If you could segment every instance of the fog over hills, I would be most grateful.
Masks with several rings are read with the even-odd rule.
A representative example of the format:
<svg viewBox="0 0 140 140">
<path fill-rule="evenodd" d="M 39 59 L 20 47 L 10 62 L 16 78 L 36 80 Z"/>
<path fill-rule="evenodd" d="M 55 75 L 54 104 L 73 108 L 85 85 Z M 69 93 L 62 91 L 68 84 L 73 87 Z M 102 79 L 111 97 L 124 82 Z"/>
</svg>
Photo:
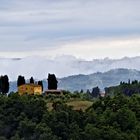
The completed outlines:
<svg viewBox="0 0 140 140">
<path fill-rule="evenodd" d="M 32 57 L 20 58 L 0 58 L 0 73 L 1 75 L 6 74 L 9 76 L 10 81 L 14 81 L 17 79 L 18 75 L 24 75 L 26 79 L 28 79 L 32 76 L 37 79 L 43 79 L 47 78 L 48 73 L 55 73 L 58 78 L 66 77 L 68 76 L 82 74 L 90 74 L 98 72 L 106 72 L 112 69 L 124 68 L 127 69 L 133 69 L 140 70 L 140 57 L 135 57 L 131 58 L 125 57 L 121 59 L 111 59 L 107 58 L 103 59 L 94 59 L 91 61 L 84 60 L 76 58 L 72 56 L 63 56 L 57 57 L 53 59 L 45 57 L 33 56 Z"/>
<path fill-rule="evenodd" d="M 75 58 L 76 57 L 70 56 L 63 56 L 57 57 L 54 59 L 44 57 L 32 56 L 34 57 L 18 58 L 0 58 L 0 73 L 1 75 L 6 74 L 8 75 L 11 82 L 10 86 L 10 90 L 16 91 L 16 82 L 18 75 L 23 75 L 27 79 L 28 79 L 32 76 L 36 79 L 40 80 L 44 79 L 44 84 L 45 90 L 47 87 L 47 81 L 46 81 L 48 73 L 55 73 L 57 77 L 59 80 L 59 88 L 73 91 L 76 90 L 87 89 L 91 89 L 96 86 L 98 86 L 102 89 L 109 86 L 117 85 L 122 81 L 128 81 L 128 79 L 135 80 L 135 79 L 140 80 L 140 64 L 139 66 L 140 61 L 140 57 L 132 57 L 134 58 L 125 57 L 121 59 L 111 59 L 107 58 L 103 59 L 95 59 L 91 61 L 84 60 Z"/>
</svg>

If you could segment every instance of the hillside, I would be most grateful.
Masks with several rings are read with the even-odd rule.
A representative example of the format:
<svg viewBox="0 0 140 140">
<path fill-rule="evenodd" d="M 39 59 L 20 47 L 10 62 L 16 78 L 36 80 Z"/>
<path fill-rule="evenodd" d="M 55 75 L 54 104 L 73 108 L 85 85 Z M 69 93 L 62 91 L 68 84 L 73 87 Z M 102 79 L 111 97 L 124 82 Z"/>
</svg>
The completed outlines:
<svg viewBox="0 0 140 140">
<path fill-rule="evenodd" d="M 106 72 L 102 73 L 100 72 L 88 75 L 75 75 L 59 79 L 58 80 L 59 82 L 58 86 L 61 90 L 62 89 L 73 91 L 78 90 L 84 89 L 82 90 L 92 89 L 94 87 L 99 86 L 102 90 L 106 87 L 118 85 L 120 82 L 121 81 L 127 82 L 129 80 L 127 79 L 134 80 L 140 80 L 140 71 L 129 69 L 116 69 Z M 16 82 L 11 82 L 11 86 L 10 91 L 16 91 Z M 44 89 L 47 89 L 47 81 L 45 80 L 43 81 L 44 87 Z"/>
<path fill-rule="evenodd" d="M 60 79 L 59 82 L 60 82 L 59 85 L 62 89 L 67 89 L 72 91 L 77 90 L 81 90 L 81 89 L 85 90 L 88 89 L 92 89 L 94 87 L 99 86 L 102 90 L 106 87 L 117 85 L 121 82 L 119 81 L 123 81 L 127 82 L 129 80 L 127 79 L 134 80 L 140 80 L 140 72 L 136 70 L 126 69 L 115 69 L 104 73 L 100 73 L 100 72 L 88 75 L 80 75 L 72 76 Z"/>
</svg>

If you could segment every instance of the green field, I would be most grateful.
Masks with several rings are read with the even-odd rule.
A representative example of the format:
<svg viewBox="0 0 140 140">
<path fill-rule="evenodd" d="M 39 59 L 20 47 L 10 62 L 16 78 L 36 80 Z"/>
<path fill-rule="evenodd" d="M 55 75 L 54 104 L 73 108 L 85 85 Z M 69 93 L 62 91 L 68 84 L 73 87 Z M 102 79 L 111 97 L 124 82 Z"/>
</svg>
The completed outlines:
<svg viewBox="0 0 140 140">
<path fill-rule="evenodd" d="M 72 107 L 74 111 L 75 110 L 83 110 L 84 111 L 88 108 L 94 103 L 90 101 L 76 100 L 72 100 L 65 103 L 67 104 L 67 105 Z M 50 102 L 48 103 L 47 104 L 48 110 L 52 111 L 51 110 L 53 109 L 52 104 L 54 103 Z"/>
<path fill-rule="evenodd" d="M 65 103 L 69 106 L 72 106 L 74 110 L 83 110 L 84 111 L 88 108 L 94 103 L 90 101 L 81 101 L 83 100 L 79 101 L 81 100 L 78 101 L 74 100 L 76 101 L 72 101 Z"/>
</svg>

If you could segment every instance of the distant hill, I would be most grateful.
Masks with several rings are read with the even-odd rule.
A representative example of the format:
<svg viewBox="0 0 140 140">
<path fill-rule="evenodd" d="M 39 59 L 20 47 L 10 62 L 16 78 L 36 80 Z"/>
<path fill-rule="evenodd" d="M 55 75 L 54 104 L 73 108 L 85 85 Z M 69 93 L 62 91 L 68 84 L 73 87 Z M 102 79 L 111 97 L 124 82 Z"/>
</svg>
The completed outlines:
<svg viewBox="0 0 140 140">
<path fill-rule="evenodd" d="M 79 75 L 71 76 L 64 78 L 63 78 L 59 80 L 59 87 L 73 91 L 75 90 L 79 90 L 84 89 L 82 90 L 92 89 L 94 87 L 99 86 L 102 90 L 106 87 L 118 85 L 121 82 L 119 81 L 123 81 L 127 82 L 129 80 L 127 79 L 134 80 L 140 80 L 140 71 L 129 69 L 115 69 L 107 72 L 103 73 L 100 72 L 88 75 Z"/>
<path fill-rule="evenodd" d="M 140 71 L 129 69 L 114 69 L 104 73 L 98 72 L 93 74 L 85 75 L 79 74 L 81 75 L 76 75 L 70 76 L 63 78 L 58 79 L 59 82 L 58 87 L 61 89 L 69 90 L 71 91 L 80 90 L 82 89 L 86 91 L 88 89 L 92 89 L 94 87 L 99 86 L 102 90 L 106 87 L 114 86 L 119 84 L 121 80 L 122 81 L 126 82 L 129 80 L 127 79 L 134 80 L 140 80 Z M 16 91 L 16 82 L 11 82 L 11 86 L 10 90 L 12 91 Z M 47 89 L 47 81 L 45 80 L 43 81 L 44 87 L 44 89 Z"/>
</svg>

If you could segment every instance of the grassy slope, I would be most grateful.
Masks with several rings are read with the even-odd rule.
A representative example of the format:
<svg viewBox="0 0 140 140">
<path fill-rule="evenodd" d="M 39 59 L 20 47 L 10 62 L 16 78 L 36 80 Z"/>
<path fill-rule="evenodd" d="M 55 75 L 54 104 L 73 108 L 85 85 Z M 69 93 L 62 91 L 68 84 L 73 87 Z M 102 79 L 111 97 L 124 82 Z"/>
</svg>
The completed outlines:
<svg viewBox="0 0 140 140">
<path fill-rule="evenodd" d="M 77 100 L 73 101 L 75 100 L 65 103 L 69 106 L 72 106 L 74 110 L 80 110 L 80 109 L 84 111 L 88 108 L 94 103 L 90 101 L 84 101 L 80 100 L 82 101 L 78 100 L 80 101 Z"/>
<path fill-rule="evenodd" d="M 84 111 L 88 108 L 94 103 L 90 101 L 86 101 L 80 100 L 74 99 L 76 100 L 71 100 L 66 102 L 66 103 L 68 106 L 72 106 L 74 110 L 83 110 Z M 50 103 L 47 103 L 48 109 L 51 110 L 52 110 L 52 102 L 48 102 Z"/>
</svg>

